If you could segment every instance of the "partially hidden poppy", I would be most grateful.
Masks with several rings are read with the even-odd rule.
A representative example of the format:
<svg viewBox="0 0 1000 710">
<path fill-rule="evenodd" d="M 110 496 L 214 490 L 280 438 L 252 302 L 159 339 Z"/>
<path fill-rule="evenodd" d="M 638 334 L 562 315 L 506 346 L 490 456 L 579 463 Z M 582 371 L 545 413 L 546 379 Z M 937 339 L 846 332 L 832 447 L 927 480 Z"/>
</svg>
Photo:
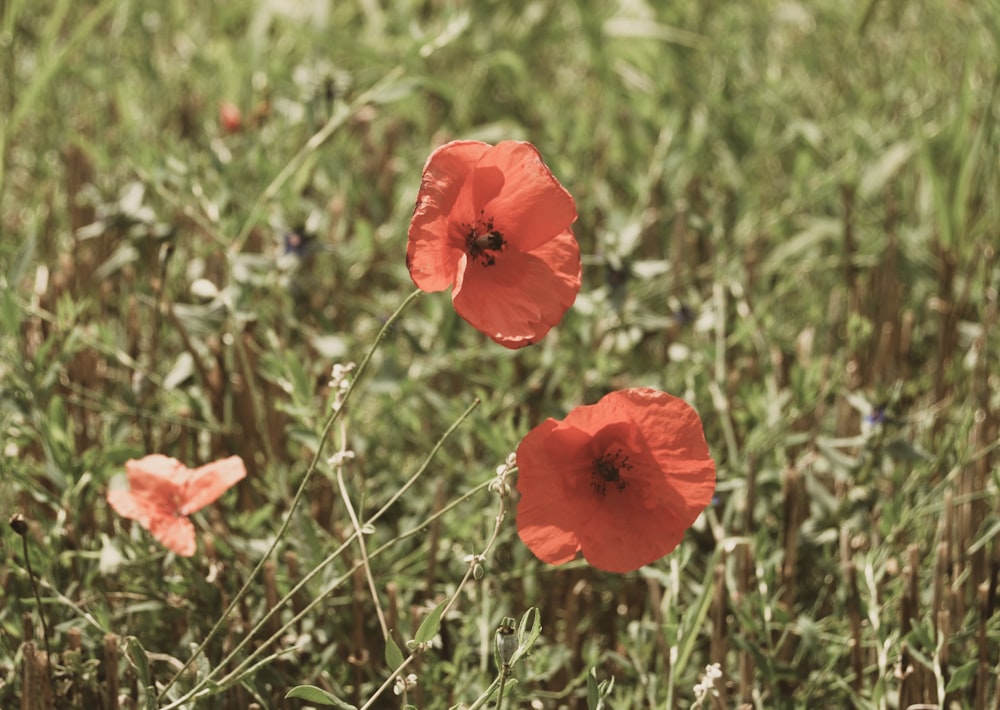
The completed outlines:
<svg viewBox="0 0 1000 710">
<path fill-rule="evenodd" d="M 659 559 L 673 550 L 712 498 L 717 477 L 697 412 L 683 400 L 646 387 L 612 392 L 593 405 L 576 407 L 561 422 L 550 418 L 526 434 L 517 450 L 519 504 L 516 517 L 519 537 L 540 560 L 556 565 L 573 560 L 579 551 L 592 566 L 609 572 L 628 572 Z"/>
<path fill-rule="evenodd" d="M 109 489 L 107 496 L 108 503 L 119 515 L 136 521 L 145 528 L 163 545 L 180 556 L 191 557 L 196 549 L 195 530 L 187 516 L 214 502 L 228 489 L 246 476 L 245 464 L 239 456 L 233 456 L 210 463 L 192 470 L 177 460 L 161 454 L 152 454 L 137 460 L 127 460 L 125 467 L 130 489 Z"/>
<path fill-rule="evenodd" d="M 575 300 L 581 284 L 580 250 L 570 228 L 577 216 L 574 200 L 545 164 L 536 148 L 528 142 L 506 141 L 493 145 L 475 141 L 453 141 L 435 150 L 426 163 L 411 224 L 408 231 L 407 264 L 413 282 L 423 291 L 434 292 L 449 289 L 457 314 L 499 344 L 512 349 L 534 344 L 556 325 Z"/>
</svg>

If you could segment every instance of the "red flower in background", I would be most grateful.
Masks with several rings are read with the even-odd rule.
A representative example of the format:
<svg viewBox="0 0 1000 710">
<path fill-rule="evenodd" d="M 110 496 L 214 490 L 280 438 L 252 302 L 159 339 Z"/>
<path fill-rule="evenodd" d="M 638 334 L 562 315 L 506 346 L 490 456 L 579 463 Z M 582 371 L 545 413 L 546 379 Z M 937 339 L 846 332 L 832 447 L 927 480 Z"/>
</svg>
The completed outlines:
<svg viewBox="0 0 1000 710">
<path fill-rule="evenodd" d="M 228 489 L 247 475 L 243 460 L 238 455 L 219 460 L 191 470 L 175 459 L 159 454 L 152 454 L 137 460 L 126 461 L 126 471 L 131 490 L 110 490 L 107 495 L 108 502 L 116 512 L 126 518 L 135 520 L 152 534 L 161 544 L 181 556 L 189 557 L 194 554 L 196 547 L 194 526 L 187 516 L 214 502 Z"/>
<path fill-rule="evenodd" d="M 240 108 L 232 102 L 224 101 L 219 104 L 219 122 L 221 126 L 226 133 L 235 133 L 241 131 L 243 126 L 242 115 Z"/>
<path fill-rule="evenodd" d="M 581 283 L 580 251 L 570 228 L 577 216 L 574 200 L 547 168 L 535 147 L 528 142 L 504 141 L 495 146 L 475 141 L 455 141 L 438 148 L 427 161 L 408 234 L 407 265 L 413 282 L 422 290 L 430 292 L 451 288 L 454 307 L 460 316 L 495 341 L 509 348 L 520 348 L 538 341 L 551 329 L 574 302 Z"/>
<path fill-rule="evenodd" d="M 674 549 L 712 497 L 715 487 L 715 469 L 697 413 L 683 400 L 652 389 L 638 388 L 609 393 L 596 404 L 574 408 L 562 422 L 550 418 L 524 436 L 517 450 L 519 501 L 517 515 L 518 535 L 537 557 L 551 565 L 571 561 L 580 550 L 591 565 L 609 572 L 629 572 L 658 559 Z"/>
</svg>

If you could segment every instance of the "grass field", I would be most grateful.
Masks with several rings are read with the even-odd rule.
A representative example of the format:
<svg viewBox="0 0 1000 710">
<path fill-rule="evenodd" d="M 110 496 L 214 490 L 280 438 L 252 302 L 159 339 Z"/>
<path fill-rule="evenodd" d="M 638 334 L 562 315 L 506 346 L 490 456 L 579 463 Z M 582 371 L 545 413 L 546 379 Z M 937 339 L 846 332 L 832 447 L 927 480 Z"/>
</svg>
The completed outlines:
<svg viewBox="0 0 1000 710">
<path fill-rule="evenodd" d="M 0 538 L 0 708 L 114 708 L 491 707 L 572 708 L 1000 708 L 1000 94 L 1000 4 L 997 0 L 658 2 L 383 0 L 234 3 L 8 0 L 0 4 L 0 508 L 9 520 Z M 671 555 L 628 574 L 602 572 L 581 559 L 556 567 L 538 560 L 517 536 L 517 495 L 497 495 L 497 470 L 532 427 L 625 387 L 652 387 L 683 398 L 699 412 L 718 475 L 714 499 Z M 531 141 L 575 200 L 583 285 L 572 308 L 539 343 L 516 351 L 499 346 L 458 317 L 447 292 L 416 295 L 406 264 L 407 232 L 427 157 L 452 139 Z M 108 506 L 107 492 L 124 484 L 126 462 L 158 452 L 193 466 L 238 454 L 248 477 L 194 516 L 198 551 L 176 556 Z M 519 642 L 509 673 L 493 659 L 498 627 Z M 330 383 L 334 364 L 350 364 L 343 388 Z M 307 238 L 304 250 L 287 248 L 291 231 Z"/>
</svg>

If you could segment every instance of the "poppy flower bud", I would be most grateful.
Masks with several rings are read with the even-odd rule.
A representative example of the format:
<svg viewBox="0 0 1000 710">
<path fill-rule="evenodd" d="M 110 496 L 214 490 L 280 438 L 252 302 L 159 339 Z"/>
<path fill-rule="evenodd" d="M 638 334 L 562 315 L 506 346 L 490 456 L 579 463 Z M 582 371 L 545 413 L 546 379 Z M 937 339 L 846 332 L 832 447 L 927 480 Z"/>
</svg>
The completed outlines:
<svg viewBox="0 0 1000 710">
<path fill-rule="evenodd" d="M 497 629 L 495 638 L 497 657 L 501 667 L 509 672 L 510 664 L 518 647 L 518 641 L 514 624 L 515 619 L 505 616 L 500 625 Z"/>
<path fill-rule="evenodd" d="M 13 531 L 19 536 L 24 537 L 28 531 L 28 526 L 24 516 L 20 513 L 16 513 L 10 518 L 9 523 Z"/>
</svg>

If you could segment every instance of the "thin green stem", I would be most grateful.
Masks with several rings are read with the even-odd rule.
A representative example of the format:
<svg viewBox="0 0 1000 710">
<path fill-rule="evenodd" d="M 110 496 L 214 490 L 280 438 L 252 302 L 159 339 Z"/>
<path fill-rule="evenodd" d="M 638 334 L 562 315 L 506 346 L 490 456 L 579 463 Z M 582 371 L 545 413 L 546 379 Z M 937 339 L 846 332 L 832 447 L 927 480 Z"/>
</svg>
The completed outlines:
<svg viewBox="0 0 1000 710">
<path fill-rule="evenodd" d="M 481 695 L 468 708 L 468 710 L 477 710 L 485 705 L 488 700 L 498 688 L 501 682 L 501 676 L 498 675 Z"/>
<path fill-rule="evenodd" d="M 53 660 L 50 648 L 48 627 L 34 574 L 31 566 L 27 534 L 21 534 L 25 564 L 36 601 L 40 621 L 42 626 L 43 634 L 43 639 L 47 657 L 46 662 L 46 667 L 50 689 L 55 694 L 55 687 L 53 682 L 52 669 Z"/>
<path fill-rule="evenodd" d="M 245 675 L 244 670 L 262 651 L 282 638 L 289 630 L 310 613 L 342 584 L 362 567 L 359 561 L 325 588 L 305 607 L 262 643 L 230 673 L 219 681 L 218 685 L 223 688 L 233 684 Z M 423 532 L 427 526 L 439 519 L 458 506 L 488 487 L 492 481 L 485 481 L 426 519 L 416 526 L 385 543 L 369 553 L 369 559 L 374 559 L 397 543 Z M 243 641 L 220 662 L 217 667 L 224 667 L 253 639 L 255 635 L 264 625 L 265 620 L 260 622 L 245 636 Z M 183 697 L 166 706 L 161 710 L 170 710 L 193 698 L 214 674 L 210 673 L 202 682 Z M 356 530 L 337 552 L 346 548 L 358 534 Z M 333 555 L 319 565 L 314 572 L 324 567 L 332 560 Z M 291 593 L 285 597 L 290 598 Z M 275 608 L 280 608 L 280 603 Z"/>
<path fill-rule="evenodd" d="M 496 706 L 497 710 L 502 710 L 503 704 L 504 692 L 507 678 L 509 677 L 510 671 L 508 666 L 505 665 L 501 667 L 499 678 L 499 686 Z"/>
<path fill-rule="evenodd" d="M 442 620 L 457 601 L 464 587 L 473 576 L 476 564 L 476 557 L 485 556 L 492 548 L 498 537 L 506 511 L 504 498 L 501 496 L 498 510 L 493 531 L 483 550 L 480 555 L 474 555 L 465 574 L 453 593 L 441 614 Z M 422 650 L 418 648 L 413 650 L 409 656 L 376 691 L 359 710 L 368 710 L 400 673 L 404 666 Z M 488 487 L 491 481 L 484 484 Z"/>
<path fill-rule="evenodd" d="M 384 640 L 389 638 L 389 629 L 379 600 L 378 591 L 371 571 L 365 538 L 362 527 L 350 498 L 343 473 L 344 467 L 343 456 L 335 466 L 339 491 L 355 531 L 363 569 L 373 602 Z M 341 421 L 341 455 L 346 454 L 346 426 Z"/>
<path fill-rule="evenodd" d="M 315 567 L 286 594 L 257 624 L 246 636 L 244 640 L 225 657 L 219 666 L 226 666 L 258 632 L 262 629 L 272 616 L 276 613 L 321 571 L 334 561 L 354 540 L 360 533 L 356 530 L 334 551 Z M 416 472 L 404 485 L 402 490 L 409 488 L 429 467 L 431 462 L 446 441 L 480 403 L 477 398 L 459 417 L 437 442 Z M 258 650 L 265 648 L 272 642 L 280 638 L 282 634 L 315 607 L 323 597 L 336 589 L 358 566 L 337 580 L 325 591 L 261 646 Z M 480 490 L 480 486 L 434 515 L 418 527 L 387 543 L 375 553 L 369 554 L 369 560 L 394 542 L 404 539 L 422 529 L 459 503 L 470 497 Z M 385 514 L 399 497 L 397 494 L 371 517 L 367 523 L 373 524 Z"/>
<path fill-rule="evenodd" d="M 324 446 L 334 425 L 341 415 L 367 369 L 375 352 L 393 325 L 405 310 L 422 292 L 415 289 L 387 320 L 377 335 L 358 368 L 338 407 L 330 413 L 319 437 L 316 451 L 296 492 L 280 527 L 267 551 L 260 559 L 234 598 L 206 636 L 184 664 L 165 685 L 157 698 L 162 700 L 167 692 L 220 631 L 225 621 L 246 595 L 267 560 L 271 557 L 289 526 L 295 510 L 300 502 L 321 458 Z"/>
<path fill-rule="evenodd" d="M 319 573 L 340 556 L 360 534 L 360 528 L 355 528 L 354 532 L 335 550 L 316 566 L 275 604 L 224 658 L 188 692 L 162 709 L 169 710 L 197 696 L 205 685 L 217 675 L 218 671 L 230 664 L 270 620 L 273 615 L 277 613 L 304 587 Z M 233 670 L 217 684 L 221 687 L 226 687 L 240 677 L 242 669 L 264 650 L 283 637 L 286 632 L 309 613 L 330 594 L 338 588 L 343 581 L 360 568 L 361 563 L 356 563 L 348 572 L 335 580 L 311 602 L 256 649 Z M 422 464 L 400 490 L 406 491 L 429 467 L 431 462 L 447 440 L 481 403 L 478 397 L 458 418 L 436 443 Z M 414 535 L 456 506 L 490 484 L 486 482 L 458 499 L 411 530 L 386 543 L 368 555 L 370 560 L 397 542 Z M 367 521 L 371 525 L 384 515 L 398 498 L 398 494 L 393 497 Z"/>
<path fill-rule="evenodd" d="M 411 653 L 385 680 L 376 690 L 369 699 L 359 710 L 368 710 L 375 701 L 390 687 L 395 684 L 395 679 L 416 659 L 417 653 Z"/>
</svg>

